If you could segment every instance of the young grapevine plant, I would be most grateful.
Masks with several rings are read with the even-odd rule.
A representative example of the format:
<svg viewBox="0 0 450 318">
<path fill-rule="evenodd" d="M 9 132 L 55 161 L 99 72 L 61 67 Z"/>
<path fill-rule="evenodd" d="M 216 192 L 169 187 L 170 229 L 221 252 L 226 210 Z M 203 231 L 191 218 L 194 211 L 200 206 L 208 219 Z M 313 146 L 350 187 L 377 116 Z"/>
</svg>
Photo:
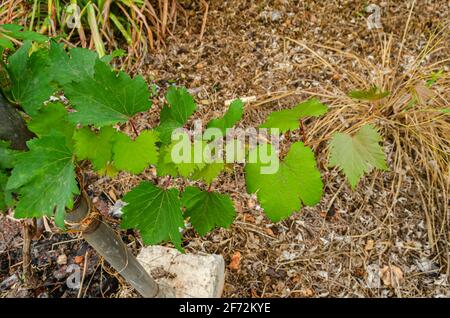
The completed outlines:
<svg viewBox="0 0 450 318">
<path fill-rule="evenodd" d="M 132 117 L 151 108 L 150 90 L 141 75 L 132 78 L 124 72 L 115 70 L 109 65 L 110 57 L 98 58 L 95 53 L 86 49 L 74 48 L 69 50 L 52 40 L 38 42 L 27 40 L 2 64 L 8 75 L 8 85 L 1 85 L 6 98 L 23 109 L 29 130 L 37 136 L 27 142 L 28 150 L 24 152 L 12 151 L 6 141 L 0 141 L 0 209 L 13 208 L 17 218 L 52 216 L 59 227 L 64 228 L 65 211 L 73 207 L 74 197 L 80 193 L 76 170 L 82 161 L 89 161 L 98 174 L 115 177 L 121 170 L 138 175 L 150 166 L 156 167 L 157 177 L 180 177 L 210 185 L 226 167 L 223 161 L 173 162 L 170 154 L 175 144 L 171 139 L 174 130 L 185 126 L 197 108 L 195 101 L 185 88 L 169 87 L 166 96 L 167 104 L 161 109 L 159 125 L 153 129 L 147 129 L 130 136 L 119 130 L 120 125 L 132 121 Z M 127 204 L 123 209 L 121 228 L 134 228 L 139 230 L 146 245 L 169 241 L 182 250 L 182 237 L 180 232 L 187 218 L 199 235 L 203 235 L 217 227 L 229 227 L 236 215 L 235 207 L 229 195 L 212 191 L 211 187 L 189 186 L 183 190 L 154 184 L 145 180 L 122 198 Z M 267 216 L 274 221 L 285 219 L 305 205 L 315 205 L 320 201 L 323 190 L 322 179 L 312 150 L 301 141 L 292 144 L 288 153 L 280 163 L 279 170 L 272 174 L 262 174 L 261 169 L 266 163 L 259 161 L 248 163 L 245 168 L 247 188 L 251 195 L 255 193 Z M 368 125 L 352 137 L 340 133 L 332 138 L 330 164 L 341 167 L 354 188 L 363 173 L 374 167 L 385 169 L 384 153 L 378 143 L 380 139 L 375 129 Z M 273 112 L 261 127 L 278 128 L 281 133 L 299 129 L 301 118 L 322 116 L 329 108 L 316 99 L 310 99 L 289 110 Z M 243 116 L 244 106 L 243 101 L 235 100 L 223 117 L 211 120 L 207 128 L 217 128 L 224 133 L 238 123 Z M 262 147 L 247 150 L 246 156 L 257 156 Z M 271 155 L 278 158 L 276 151 L 267 143 Z M 211 147 L 210 140 L 203 140 L 202 146 Z"/>
</svg>

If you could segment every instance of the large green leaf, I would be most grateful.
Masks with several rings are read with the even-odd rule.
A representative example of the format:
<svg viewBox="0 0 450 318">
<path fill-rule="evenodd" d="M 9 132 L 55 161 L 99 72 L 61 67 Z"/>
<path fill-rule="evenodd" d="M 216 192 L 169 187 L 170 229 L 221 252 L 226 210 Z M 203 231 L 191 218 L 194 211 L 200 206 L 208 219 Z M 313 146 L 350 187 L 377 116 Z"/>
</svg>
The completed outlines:
<svg viewBox="0 0 450 318">
<path fill-rule="evenodd" d="M 79 192 L 75 175 L 72 152 L 67 148 L 64 136 L 59 135 L 55 136 L 48 136 L 38 139 L 33 139 L 27 142 L 29 151 L 18 155 L 16 163 L 7 184 L 7 189 L 13 190 L 19 194 L 19 201 L 15 209 L 15 217 L 22 218 L 40 217 L 44 215 L 51 216 L 55 213 L 55 221 L 58 226 L 64 227 L 64 222 L 65 208 L 72 208 L 73 204 L 73 196 Z"/>
<path fill-rule="evenodd" d="M 299 104 L 295 107 L 293 109 L 289 109 L 273 112 L 269 115 L 267 119 L 259 128 L 278 128 L 282 134 L 283 133 L 290 130 L 294 130 L 299 128 L 300 123 L 300 119 L 310 116 L 318 117 L 324 114 L 328 111 L 328 107 L 315 98 L 311 98 L 311 99 Z"/>
<path fill-rule="evenodd" d="M 13 101 L 21 106 L 31 116 L 35 115 L 42 106 L 45 100 L 46 102 L 55 90 L 52 84 L 52 75 L 48 69 L 48 54 L 47 50 L 40 49 L 35 52 L 31 52 L 32 42 L 26 41 L 13 55 L 9 57 L 7 67 L 11 83 L 10 97 Z"/>
<path fill-rule="evenodd" d="M 329 163 L 330 167 L 337 166 L 342 169 L 349 181 L 352 188 L 355 188 L 363 174 L 371 171 L 374 167 L 384 170 L 388 170 L 383 150 L 379 143 L 382 139 L 374 127 L 370 125 L 365 125 L 352 137 L 347 134 L 341 133 L 335 133 L 330 142 L 330 154 Z"/>
<path fill-rule="evenodd" d="M 278 172 L 270 174 L 263 174 L 261 168 L 268 167 L 268 164 L 263 163 L 259 160 L 253 163 L 248 162 L 245 168 L 247 189 L 251 193 L 256 193 L 257 197 L 267 216 L 274 221 L 278 221 L 289 216 L 295 211 L 299 211 L 303 205 L 315 205 L 321 200 L 323 185 L 320 174 L 317 168 L 313 152 L 301 142 L 297 142 L 292 145 L 284 161 L 280 163 Z M 249 157 L 255 156 L 259 159 L 264 148 L 260 145 L 252 150 Z M 268 152 L 271 158 L 276 158 L 275 152 L 272 146 L 268 144 Z"/>
<path fill-rule="evenodd" d="M 189 117 L 193 114 L 196 109 L 196 105 L 193 98 L 185 88 L 170 87 L 166 95 L 166 99 L 169 105 L 165 105 L 161 111 L 160 118 L 160 124 L 157 129 L 160 134 L 161 141 L 165 144 L 169 144 L 171 141 L 171 134 L 174 129 L 182 127 L 187 121 Z"/>
<path fill-rule="evenodd" d="M 184 227 L 184 221 L 181 209 L 181 201 L 179 198 L 179 191 L 175 189 L 164 190 L 148 182 L 143 182 L 125 195 L 123 199 L 127 204 L 123 209 L 123 215 L 121 227 L 126 229 L 133 228 L 139 229 L 145 244 L 157 244 L 163 241 L 171 241 L 177 248 L 181 250 L 181 235 L 179 229 Z"/>
<path fill-rule="evenodd" d="M 211 230 L 218 226 L 221 227 L 228 228 L 234 220 L 236 213 L 232 200 L 227 195 L 208 191 L 203 191 L 195 187 L 187 187 L 182 196 L 182 202 L 186 209 L 185 215 L 190 218 L 191 223 L 195 229 L 200 235 L 204 235 Z"/>
<path fill-rule="evenodd" d="M 124 72 L 115 73 L 110 66 L 99 60 L 97 60 L 94 67 L 95 72 L 93 77 L 85 77 L 81 80 L 77 82 L 71 82 L 63 85 L 65 95 L 74 107 L 76 112 L 70 114 L 70 119 L 76 123 L 80 123 L 85 125 L 90 124 L 100 127 L 125 122 L 136 113 L 148 110 L 151 106 L 150 95 L 145 81 L 140 75 L 132 79 Z"/>
<path fill-rule="evenodd" d="M 223 135 L 226 136 L 226 129 L 231 128 L 241 119 L 243 114 L 244 108 L 243 109 L 244 104 L 241 100 L 237 99 L 230 104 L 229 108 L 223 117 L 216 119 L 211 120 L 207 125 L 207 128 L 216 128 L 220 129 Z"/>
<path fill-rule="evenodd" d="M 113 146 L 114 160 L 114 166 L 118 169 L 127 171 L 136 174 L 141 172 L 151 164 L 157 164 L 159 153 L 156 144 L 159 140 L 157 131 L 147 130 L 142 132 L 134 141 L 128 136 L 122 133 L 117 135 Z"/>
</svg>

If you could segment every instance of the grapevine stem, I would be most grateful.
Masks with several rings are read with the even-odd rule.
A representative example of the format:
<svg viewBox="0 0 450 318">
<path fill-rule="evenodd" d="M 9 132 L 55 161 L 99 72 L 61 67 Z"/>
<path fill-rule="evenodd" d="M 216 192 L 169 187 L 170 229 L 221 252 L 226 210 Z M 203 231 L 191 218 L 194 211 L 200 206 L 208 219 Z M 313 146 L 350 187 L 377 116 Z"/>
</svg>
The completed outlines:
<svg viewBox="0 0 450 318">
<path fill-rule="evenodd" d="M 133 131 L 135 134 L 137 138 L 139 135 L 139 134 L 135 126 L 134 122 L 130 119 L 129 121 Z"/>
<path fill-rule="evenodd" d="M 305 129 L 304 125 L 303 120 L 300 120 L 301 131 L 302 137 L 302 142 L 305 143 L 306 143 L 306 136 Z"/>
</svg>

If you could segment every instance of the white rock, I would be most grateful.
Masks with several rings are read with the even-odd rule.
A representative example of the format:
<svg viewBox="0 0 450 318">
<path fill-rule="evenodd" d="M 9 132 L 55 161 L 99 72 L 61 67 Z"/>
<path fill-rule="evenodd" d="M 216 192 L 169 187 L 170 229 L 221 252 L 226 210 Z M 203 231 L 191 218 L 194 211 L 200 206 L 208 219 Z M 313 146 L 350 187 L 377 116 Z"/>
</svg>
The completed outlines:
<svg viewBox="0 0 450 318">
<path fill-rule="evenodd" d="M 173 297 L 180 298 L 184 297 L 191 298 L 216 298 L 221 297 L 224 285 L 225 265 L 222 255 L 198 254 L 182 254 L 177 249 L 158 246 L 150 246 L 142 249 L 137 258 L 143 266 L 158 283 L 164 294 L 168 297 Z"/>
</svg>

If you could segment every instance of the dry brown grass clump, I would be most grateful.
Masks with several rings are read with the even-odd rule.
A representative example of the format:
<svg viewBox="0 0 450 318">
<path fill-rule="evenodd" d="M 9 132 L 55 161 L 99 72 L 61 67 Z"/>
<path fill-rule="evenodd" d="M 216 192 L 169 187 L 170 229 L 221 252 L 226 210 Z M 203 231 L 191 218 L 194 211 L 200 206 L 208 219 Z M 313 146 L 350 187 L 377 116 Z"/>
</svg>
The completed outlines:
<svg viewBox="0 0 450 318">
<path fill-rule="evenodd" d="M 450 91 L 448 67 L 450 59 L 448 55 L 449 32 L 443 28 L 433 31 L 417 56 L 411 57 L 404 49 L 405 36 L 409 30 L 407 23 L 403 38 L 399 41 L 391 35 L 377 34 L 381 48 L 375 57 L 364 58 L 350 52 L 321 45 L 309 46 L 294 40 L 310 52 L 321 65 L 334 73 L 339 79 L 339 85 L 328 85 L 316 94 L 329 101 L 331 110 L 322 120 L 317 121 L 308 132 L 309 142 L 319 148 L 337 131 L 351 133 L 357 130 L 363 125 L 371 123 L 378 127 L 384 137 L 392 178 L 388 184 L 389 199 L 385 202 L 387 211 L 386 216 L 381 223 L 388 222 L 388 218 L 403 198 L 399 195 L 404 192 L 413 197 L 420 197 L 427 230 L 429 248 L 440 261 L 442 272 L 449 274 L 450 266 L 450 258 L 449 182 L 450 120 L 448 115 Z M 380 100 L 370 101 L 355 100 L 347 95 L 350 89 L 368 89 L 376 85 L 380 90 L 389 92 L 388 96 Z M 335 64 L 317 54 L 315 48 L 330 52 L 340 62 Z M 427 82 L 433 74 L 440 74 L 435 82 Z M 376 173 L 376 177 L 382 185 L 386 177 Z"/>
</svg>

